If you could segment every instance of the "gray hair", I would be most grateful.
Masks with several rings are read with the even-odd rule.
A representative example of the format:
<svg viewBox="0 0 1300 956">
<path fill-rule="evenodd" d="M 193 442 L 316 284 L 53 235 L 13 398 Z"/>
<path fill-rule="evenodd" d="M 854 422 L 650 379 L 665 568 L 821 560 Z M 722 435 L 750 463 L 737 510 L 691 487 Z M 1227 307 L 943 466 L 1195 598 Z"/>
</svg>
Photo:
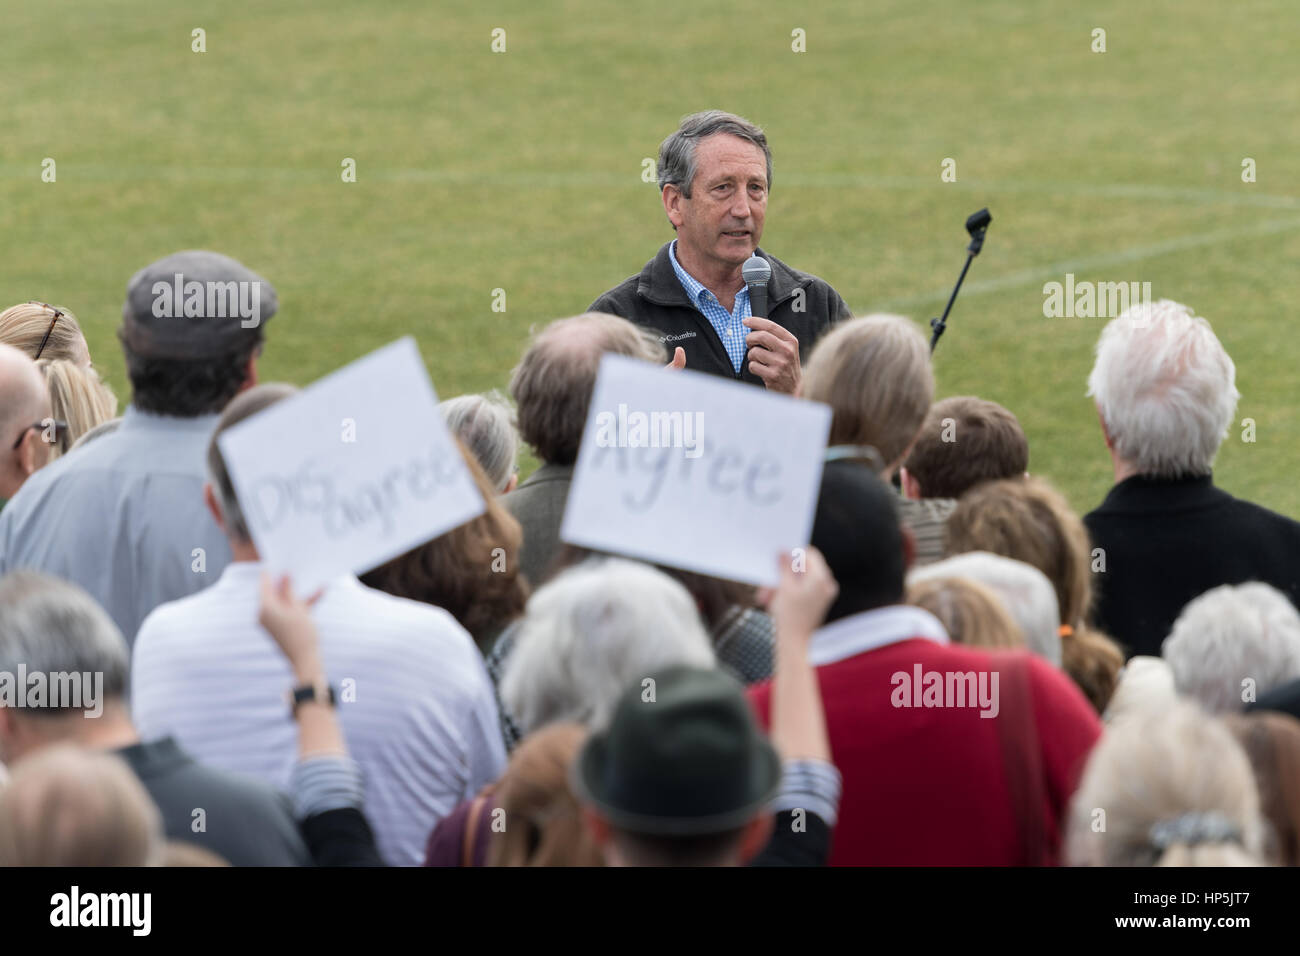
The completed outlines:
<svg viewBox="0 0 1300 956">
<path fill-rule="evenodd" d="M 1050 580 L 1038 569 L 1026 563 L 984 551 L 963 553 L 913 570 L 908 577 L 909 582 L 959 577 L 969 579 L 985 586 L 995 593 L 1022 631 L 1029 650 L 1060 668 L 1062 661 L 1059 610 L 1055 590 Z"/>
<path fill-rule="evenodd" d="M 458 396 L 441 402 L 439 408 L 450 430 L 457 435 L 482 467 L 488 479 L 498 492 L 503 492 L 517 468 L 518 436 L 514 425 L 512 409 L 500 393 L 494 390 L 488 393 Z"/>
<path fill-rule="evenodd" d="M 666 185 L 676 186 L 685 198 L 690 198 L 697 169 L 696 156 L 699 143 L 707 137 L 717 134 L 732 135 L 758 146 L 764 154 L 767 168 L 767 187 L 770 192 L 772 181 L 772 157 L 763 129 L 738 116 L 721 110 L 709 110 L 685 116 L 679 128 L 661 143 L 657 168 L 658 182 L 661 193 Z"/>
<path fill-rule="evenodd" d="M 104 700 L 125 699 L 129 677 L 129 650 L 123 635 L 105 611 L 80 587 L 52 576 L 32 571 L 14 571 L 0 578 L 0 672 L 15 674 L 20 664 L 30 673 L 87 673 L 103 675 L 102 694 Z M 31 715 L 57 716 L 61 711 L 48 708 L 34 708 Z"/>
<path fill-rule="evenodd" d="M 1105 326 L 1096 347 L 1096 360 L 1088 380 L 1088 395 L 1094 398 L 1118 458 L 1133 465 L 1140 474 L 1171 478 L 1209 473 L 1219 447 L 1233 420 L 1240 395 L 1235 385 L 1235 366 L 1207 321 L 1194 315 L 1187 306 L 1166 299 L 1132 306 Z"/>
<path fill-rule="evenodd" d="M 1217 713 L 1241 711 L 1246 680 L 1250 680 L 1257 696 L 1300 677 L 1300 615 L 1285 595 L 1267 584 L 1253 582 L 1236 586 L 1226 585 L 1211 589 L 1187 604 L 1179 615 L 1162 646 L 1162 655 L 1172 670 L 1177 693 L 1194 698 L 1209 711 Z"/>
<path fill-rule="evenodd" d="M 575 721 L 597 729 L 606 722 L 619 696 L 630 686 L 659 669 L 677 664 L 708 668 L 716 666 L 712 645 L 692 598 L 683 585 L 652 567 L 628 560 L 593 558 L 567 569 L 536 591 L 530 600 L 500 684 L 501 702 L 526 734 L 555 721 Z"/>
</svg>

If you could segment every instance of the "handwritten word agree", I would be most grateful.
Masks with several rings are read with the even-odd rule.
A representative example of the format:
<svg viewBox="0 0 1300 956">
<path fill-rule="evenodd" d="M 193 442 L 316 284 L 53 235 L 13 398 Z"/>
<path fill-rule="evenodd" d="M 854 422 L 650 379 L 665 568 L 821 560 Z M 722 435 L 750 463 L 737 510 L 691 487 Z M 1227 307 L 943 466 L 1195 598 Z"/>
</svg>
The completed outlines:
<svg viewBox="0 0 1300 956">
<path fill-rule="evenodd" d="M 428 500 L 442 488 L 456 483 L 462 474 L 454 459 L 435 452 L 393 467 L 369 480 L 362 480 L 347 488 L 338 488 L 335 475 L 321 468 L 311 459 L 304 461 L 295 474 L 280 476 L 268 476 L 258 479 L 250 490 L 250 497 L 262 520 L 258 524 L 269 532 L 287 522 L 318 518 L 326 535 L 332 538 L 344 537 L 361 527 L 378 523 L 385 535 L 394 531 L 394 513 L 408 500 Z"/>
<path fill-rule="evenodd" d="M 607 461 L 611 462 L 610 468 L 627 481 L 628 489 L 623 496 L 624 505 L 633 512 L 645 512 L 654 507 L 665 484 L 671 484 L 673 495 L 699 493 L 723 499 L 741 496 L 750 504 L 766 508 L 777 504 L 782 498 L 782 463 L 777 457 L 762 453 L 750 456 L 735 448 L 718 448 L 708 439 L 703 439 L 703 453 L 688 457 L 681 448 L 630 447 L 626 448 L 596 447 L 592 455 L 590 470 L 593 474 L 604 471 Z"/>
</svg>

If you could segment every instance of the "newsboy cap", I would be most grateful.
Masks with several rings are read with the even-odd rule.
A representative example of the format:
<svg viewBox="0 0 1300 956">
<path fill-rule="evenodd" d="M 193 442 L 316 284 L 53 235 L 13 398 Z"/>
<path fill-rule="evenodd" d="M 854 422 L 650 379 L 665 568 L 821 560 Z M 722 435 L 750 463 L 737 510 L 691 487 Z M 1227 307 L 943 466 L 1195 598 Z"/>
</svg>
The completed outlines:
<svg viewBox="0 0 1300 956">
<path fill-rule="evenodd" d="M 261 324 L 275 314 L 278 304 L 276 292 L 270 282 L 231 257 L 210 251 L 191 250 L 174 253 L 139 270 L 128 283 L 119 338 L 136 355 L 150 358 L 201 359 L 233 354 L 248 350 L 262 340 Z"/>
</svg>

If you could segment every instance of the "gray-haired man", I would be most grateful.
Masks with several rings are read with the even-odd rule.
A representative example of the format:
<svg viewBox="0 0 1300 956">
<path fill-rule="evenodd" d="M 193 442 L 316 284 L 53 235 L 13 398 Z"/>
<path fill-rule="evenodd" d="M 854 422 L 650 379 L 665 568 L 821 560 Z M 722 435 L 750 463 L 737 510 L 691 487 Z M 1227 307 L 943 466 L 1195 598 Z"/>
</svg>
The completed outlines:
<svg viewBox="0 0 1300 956">
<path fill-rule="evenodd" d="M 302 866 L 312 862 L 286 797 L 266 785 L 198 764 L 169 736 L 142 742 L 127 712 L 128 650 L 123 637 L 102 609 L 79 587 L 42 574 L 19 572 L 0 578 L 0 761 L 15 762 L 58 742 L 115 753 L 131 768 L 161 812 L 167 838 L 207 848 L 235 866 Z"/>
<path fill-rule="evenodd" d="M 772 176 L 771 153 L 762 129 L 737 116 L 716 109 L 687 116 L 677 131 L 664 140 L 659 150 L 658 177 L 664 211 L 677 234 L 639 273 L 597 298 L 588 311 L 613 313 L 652 329 L 674 353 L 674 364 L 720 375 L 794 394 L 801 383 L 801 365 L 815 341 L 832 324 L 852 314 L 840 296 L 822 279 L 794 270 L 759 248 Z M 742 270 L 745 261 L 756 254 L 770 264 L 767 317 L 754 317 Z"/>
</svg>

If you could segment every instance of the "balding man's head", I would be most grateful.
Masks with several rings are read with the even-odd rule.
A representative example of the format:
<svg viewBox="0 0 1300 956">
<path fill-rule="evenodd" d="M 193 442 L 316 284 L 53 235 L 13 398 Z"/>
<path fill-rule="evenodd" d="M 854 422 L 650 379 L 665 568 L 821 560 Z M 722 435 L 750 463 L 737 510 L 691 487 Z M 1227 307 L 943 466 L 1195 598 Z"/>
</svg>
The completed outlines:
<svg viewBox="0 0 1300 956">
<path fill-rule="evenodd" d="M 27 355 L 12 346 L 0 344 L 0 497 L 7 500 L 13 496 L 30 474 L 45 464 L 48 458 L 49 446 L 41 429 L 29 427 L 51 418 L 50 397 L 43 378 L 35 364 Z"/>
<path fill-rule="evenodd" d="M 543 461 L 564 466 L 575 463 L 601 358 L 607 352 L 660 363 L 667 361 L 664 347 L 647 331 L 620 317 L 602 313 L 588 313 L 554 321 L 537 333 L 511 377 L 510 390 L 518 406 L 517 419 L 520 435 Z"/>
</svg>

